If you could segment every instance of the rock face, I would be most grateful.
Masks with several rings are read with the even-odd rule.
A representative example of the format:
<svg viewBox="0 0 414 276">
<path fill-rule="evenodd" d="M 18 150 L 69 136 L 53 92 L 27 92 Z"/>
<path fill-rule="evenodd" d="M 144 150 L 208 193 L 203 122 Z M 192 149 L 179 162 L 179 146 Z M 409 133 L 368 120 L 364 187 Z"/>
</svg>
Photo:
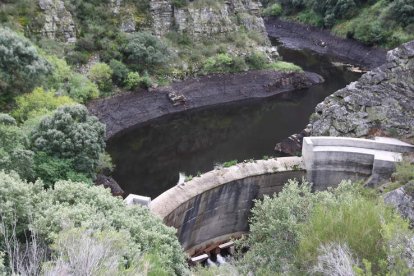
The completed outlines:
<svg viewBox="0 0 414 276">
<path fill-rule="evenodd" d="M 407 138 L 414 134 L 414 40 L 388 52 L 387 57 L 387 63 L 363 75 L 359 81 L 352 83 L 328 97 L 316 107 L 316 113 L 311 116 L 311 136 L 338 136 L 361 137 L 375 136 L 379 134 Z"/>
<path fill-rule="evenodd" d="M 70 12 L 65 8 L 65 3 L 61 0 L 39 0 L 39 6 L 43 13 L 45 21 L 45 23 L 41 31 L 43 35 L 49 38 L 61 40 L 70 43 L 76 42 L 76 30 L 74 21 L 72 16 Z"/>
<path fill-rule="evenodd" d="M 409 182 L 409 183 L 397 189 L 387 193 L 384 196 L 384 201 L 389 204 L 395 207 L 403 217 L 408 219 L 410 222 L 410 224 L 414 226 L 414 182 Z"/>
<path fill-rule="evenodd" d="M 189 2 L 185 7 L 179 8 L 174 7 L 170 0 L 154 0 L 150 2 L 153 24 L 153 29 L 156 35 L 162 36 L 170 31 L 175 30 L 180 32 L 184 32 L 195 38 L 206 37 L 228 33 L 236 31 L 243 26 L 248 30 L 254 30 L 265 34 L 265 28 L 263 20 L 259 15 L 259 11 L 261 6 L 260 2 L 256 0 L 241 0 L 219 1 L 210 5 L 200 5 L 197 1 Z"/>
</svg>

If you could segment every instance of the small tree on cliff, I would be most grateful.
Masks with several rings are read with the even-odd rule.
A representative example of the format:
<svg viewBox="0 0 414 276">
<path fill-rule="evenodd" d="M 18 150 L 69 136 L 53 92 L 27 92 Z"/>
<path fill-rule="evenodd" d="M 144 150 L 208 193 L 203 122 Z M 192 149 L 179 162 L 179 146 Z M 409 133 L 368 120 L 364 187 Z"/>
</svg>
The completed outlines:
<svg viewBox="0 0 414 276">
<path fill-rule="evenodd" d="M 50 156 L 65 159 L 71 159 L 75 170 L 93 177 L 99 161 L 100 155 L 104 153 L 105 143 L 104 139 L 105 135 L 105 126 L 94 116 L 90 116 L 85 106 L 81 105 L 72 105 L 70 106 L 64 106 L 58 109 L 51 115 L 44 118 L 31 134 L 31 139 L 32 147 L 35 152 L 43 152 Z"/>
</svg>

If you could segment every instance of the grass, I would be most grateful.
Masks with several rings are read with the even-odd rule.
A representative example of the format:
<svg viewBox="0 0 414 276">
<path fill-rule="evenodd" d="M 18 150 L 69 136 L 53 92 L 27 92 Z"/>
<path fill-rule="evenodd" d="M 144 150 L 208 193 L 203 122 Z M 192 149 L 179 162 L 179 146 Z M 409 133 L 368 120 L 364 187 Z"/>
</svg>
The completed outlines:
<svg viewBox="0 0 414 276">
<path fill-rule="evenodd" d="M 274 70 L 284 72 L 303 72 L 303 69 L 300 67 L 292 63 L 282 61 L 278 61 L 276 62 L 270 63 L 267 67 Z"/>
<path fill-rule="evenodd" d="M 226 168 L 236 165 L 238 162 L 238 160 L 233 160 L 225 162 L 221 165 L 225 168 Z"/>
</svg>

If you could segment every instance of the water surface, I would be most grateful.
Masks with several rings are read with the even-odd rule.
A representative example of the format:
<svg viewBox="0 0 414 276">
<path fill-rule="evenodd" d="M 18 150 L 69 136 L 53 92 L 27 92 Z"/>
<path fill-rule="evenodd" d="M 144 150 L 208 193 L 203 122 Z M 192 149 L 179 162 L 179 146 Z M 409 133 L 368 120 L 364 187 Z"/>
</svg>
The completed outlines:
<svg viewBox="0 0 414 276">
<path fill-rule="evenodd" d="M 231 104 L 164 117 L 113 139 L 108 143 L 108 149 L 116 166 L 114 177 L 127 194 L 131 193 L 148 196 L 155 197 L 176 184 L 179 172 L 194 175 L 211 170 L 215 164 L 231 160 L 261 159 L 265 156 L 275 156 L 274 146 L 283 139 L 294 133 L 300 132 L 307 125 L 310 114 L 314 111 L 315 106 L 327 96 L 359 78 L 360 74 L 351 72 L 342 67 L 334 66 L 329 58 L 314 54 L 308 51 L 295 51 L 280 47 L 279 52 L 285 61 L 295 62 L 305 70 L 316 72 L 325 78 L 325 83 L 310 88 L 282 94 L 269 98 Z"/>
</svg>

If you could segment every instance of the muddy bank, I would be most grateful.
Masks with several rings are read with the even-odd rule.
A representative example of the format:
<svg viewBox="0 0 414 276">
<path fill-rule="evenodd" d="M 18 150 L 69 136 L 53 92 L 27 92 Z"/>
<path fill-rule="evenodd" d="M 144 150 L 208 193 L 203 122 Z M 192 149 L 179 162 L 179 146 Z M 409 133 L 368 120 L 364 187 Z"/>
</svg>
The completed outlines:
<svg viewBox="0 0 414 276">
<path fill-rule="evenodd" d="M 236 74 L 212 75 L 189 79 L 185 81 L 173 83 L 169 86 L 155 89 L 148 91 L 141 90 L 91 102 L 88 106 L 89 111 L 99 118 L 107 126 L 107 139 L 152 120 L 167 115 L 194 109 L 250 99 L 267 97 L 286 92 L 308 87 L 323 82 L 323 78 L 317 74 L 308 72 L 302 73 L 284 73 L 267 70 L 245 72 Z M 176 98 L 176 103 L 170 98 Z"/>
<path fill-rule="evenodd" d="M 326 30 L 293 22 L 284 21 L 277 18 L 265 18 L 265 25 L 269 36 L 278 40 L 284 47 L 297 50 L 308 49 L 320 54 L 329 56 L 339 60 L 345 62 L 360 66 L 366 69 L 373 69 L 385 63 L 386 59 L 386 50 L 379 48 L 368 47 L 357 41 L 348 39 L 344 39 L 334 36 L 327 30 Z"/>
</svg>

